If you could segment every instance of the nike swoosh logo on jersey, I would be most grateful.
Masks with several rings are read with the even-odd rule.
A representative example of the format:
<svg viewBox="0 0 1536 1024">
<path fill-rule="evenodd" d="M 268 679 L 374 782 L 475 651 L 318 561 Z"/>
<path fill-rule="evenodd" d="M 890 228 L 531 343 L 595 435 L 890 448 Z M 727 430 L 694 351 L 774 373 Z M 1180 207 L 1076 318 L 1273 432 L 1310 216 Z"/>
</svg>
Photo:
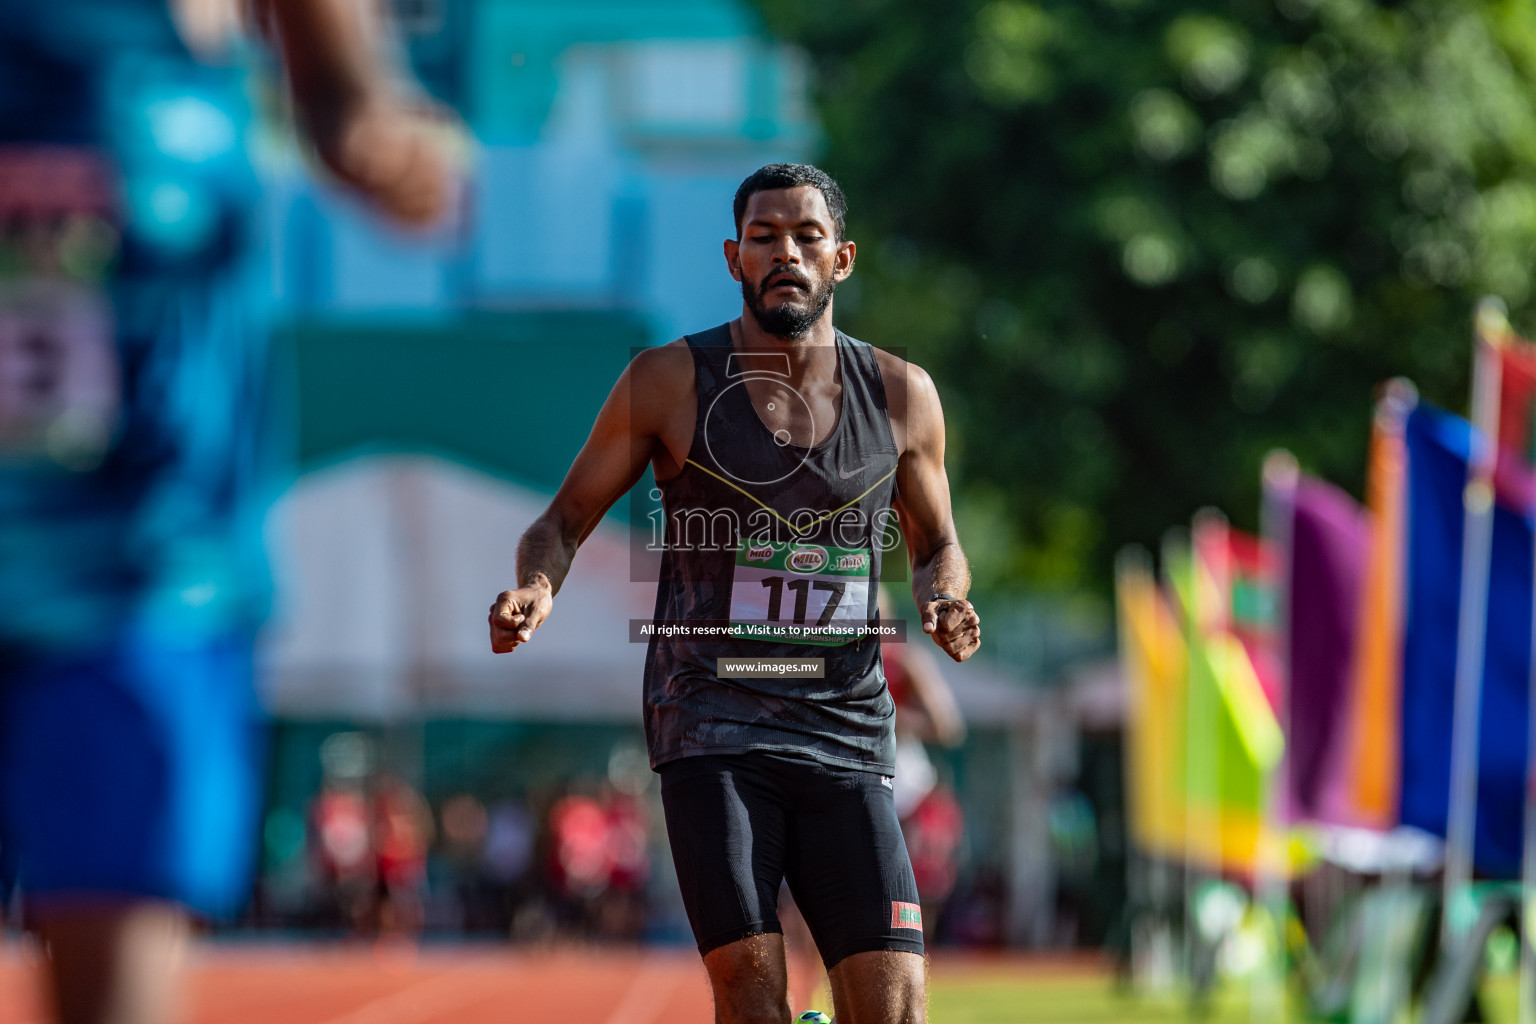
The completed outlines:
<svg viewBox="0 0 1536 1024">
<path fill-rule="evenodd" d="M 870 467 L 871 463 L 866 463 L 851 471 L 843 470 L 839 469 L 839 478 L 846 480 L 861 473 Z"/>
<path fill-rule="evenodd" d="M 807 523 L 797 524 L 780 514 L 769 504 L 728 478 L 710 469 L 692 458 L 687 458 L 685 462 L 748 498 L 769 514 L 786 526 L 797 535 L 804 536 L 821 524 L 845 509 L 851 507 L 873 492 L 896 474 L 898 466 L 894 465 L 861 494 L 837 508 L 823 513 Z"/>
</svg>

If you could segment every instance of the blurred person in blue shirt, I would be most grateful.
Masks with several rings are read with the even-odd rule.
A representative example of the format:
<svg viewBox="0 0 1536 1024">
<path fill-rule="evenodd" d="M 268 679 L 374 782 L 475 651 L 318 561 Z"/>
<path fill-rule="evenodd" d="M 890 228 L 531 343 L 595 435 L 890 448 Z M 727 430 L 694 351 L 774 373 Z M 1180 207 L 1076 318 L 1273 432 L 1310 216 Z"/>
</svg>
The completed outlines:
<svg viewBox="0 0 1536 1024">
<path fill-rule="evenodd" d="M 452 181 L 435 136 L 391 84 L 362 2 L 334 0 L 0 0 L 0 873 L 21 890 L 26 922 L 46 943 L 58 1017 L 65 1022 L 161 1022 L 173 1015 L 177 967 L 191 913 L 219 917 L 242 905 L 253 865 L 262 739 L 251 684 L 251 644 L 268 602 L 260 523 L 275 487 L 268 442 L 267 357 L 255 263 L 257 183 L 246 155 L 251 123 L 239 27 L 249 25 L 273 43 L 287 72 L 296 119 L 329 171 L 398 222 L 431 223 L 451 201 Z"/>
</svg>

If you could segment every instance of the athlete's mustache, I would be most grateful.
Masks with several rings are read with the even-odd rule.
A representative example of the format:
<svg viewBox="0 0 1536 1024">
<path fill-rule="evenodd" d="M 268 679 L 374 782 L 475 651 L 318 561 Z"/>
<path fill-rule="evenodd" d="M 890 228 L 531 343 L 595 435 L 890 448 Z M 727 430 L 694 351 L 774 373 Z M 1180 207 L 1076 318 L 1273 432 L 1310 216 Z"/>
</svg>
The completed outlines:
<svg viewBox="0 0 1536 1024">
<path fill-rule="evenodd" d="M 812 283 L 807 277 L 794 271 L 779 271 L 770 275 L 758 288 L 758 294 L 760 299 L 764 298 L 770 290 L 782 284 L 790 283 L 799 286 L 808 293 L 812 291 Z"/>
</svg>

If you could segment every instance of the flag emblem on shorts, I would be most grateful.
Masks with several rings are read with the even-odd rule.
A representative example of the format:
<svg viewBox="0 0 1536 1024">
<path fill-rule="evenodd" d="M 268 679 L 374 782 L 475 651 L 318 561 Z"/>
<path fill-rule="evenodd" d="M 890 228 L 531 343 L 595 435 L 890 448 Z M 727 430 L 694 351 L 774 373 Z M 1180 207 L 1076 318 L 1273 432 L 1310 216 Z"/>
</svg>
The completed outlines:
<svg viewBox="0 0 1536 1024">
<path fill-rule="evenodd" d="M 922 930 L 922 919 L 920 905 L 911 903 L 892 901 L 891 928 L 907 928 Z"/>
</svg>

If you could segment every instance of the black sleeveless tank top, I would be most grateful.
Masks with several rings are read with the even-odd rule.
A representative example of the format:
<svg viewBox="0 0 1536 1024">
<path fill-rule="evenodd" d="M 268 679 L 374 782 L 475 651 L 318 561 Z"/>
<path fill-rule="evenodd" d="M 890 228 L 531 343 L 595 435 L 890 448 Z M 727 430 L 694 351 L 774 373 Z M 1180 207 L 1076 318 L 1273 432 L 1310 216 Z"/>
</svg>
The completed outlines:
<svg viewBox="0 0 1536 1024">
<path fill-rule="evenodd" d="M 682 472 L 659 484 L 667 525 L 655 614 L 658 633 L 650 640 L 645 681 L 645 722 L 652 767 L 689 755 L 773 751 L 890 775 L 894 758 L 894 710 L 881 667 L 879 638 L 868 630 L 877 617 L 875 587 L 880 577 L 881 555 L 898 541 L 892 502 L 898 454 L 887 410 L 885 389 L 873 347 L 836 332 L 836 346 L 842 385 L 840 419 L 828 438 L 809 449 L 772 436 L 749 399 L 746 379 L 775 372 L 772 357 L 735 353 L 728 324 L 686 339 L 694 358 L 698 411 L 690 452 Z M 721 676 L 719 659 L 823 659 L 823 677 Z"/>
</svg>

